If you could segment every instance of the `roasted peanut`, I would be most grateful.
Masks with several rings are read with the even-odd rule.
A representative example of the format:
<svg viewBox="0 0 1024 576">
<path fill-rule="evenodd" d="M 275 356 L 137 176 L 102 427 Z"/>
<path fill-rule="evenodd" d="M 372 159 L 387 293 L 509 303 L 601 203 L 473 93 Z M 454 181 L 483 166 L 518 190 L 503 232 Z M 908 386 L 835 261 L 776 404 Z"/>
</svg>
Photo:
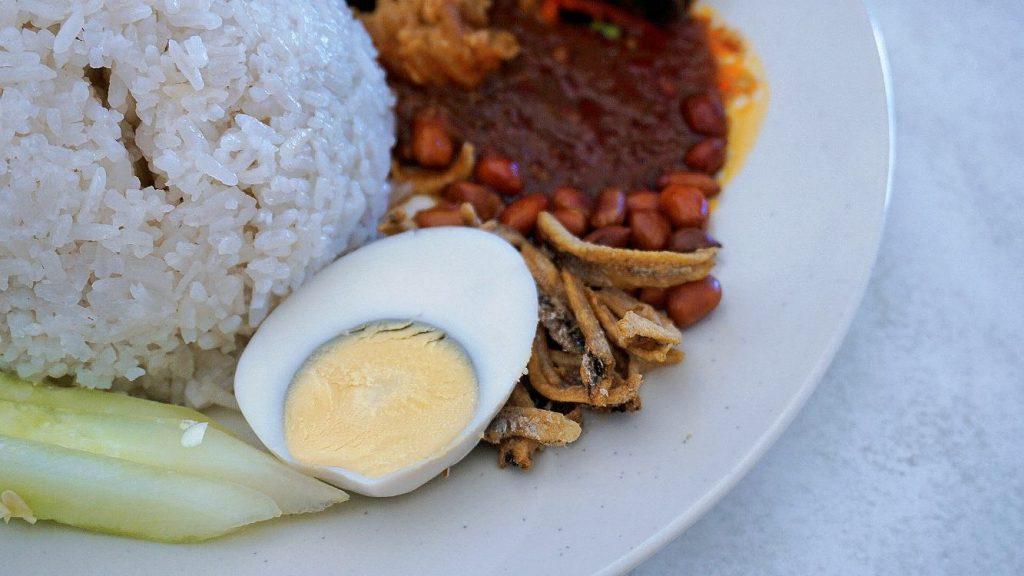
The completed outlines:
<svg viewBox="0 0 1024 576">
<path fill-rule="evenodd" d="M 626 211 L 626 197 L 622 190 L 615 188 L 609 188 L 602 191 L 597 197 L 590 223 L 592 227 L 596 229 L 616 225 L 621 225 L 625 221 Z"/>
<path fill-rule="evenodd" d="M 647 287 L 640 290 L 637 296 L 639 300 L 657 308 L 661 308 L 664 306 L 667 295 L 668 289 L 660 288 Z"/>
<path fill-rule="evenodd" d="M 715 174 L 724 166 L 726 158 L 726 143 L 724 139 L 715 137 L 702 140 L 691 147 L 684 155 L 684 163 L 691 168 L 709 174 Z"/>
<path fill-rule="evenodd" d="M 727 119 L 725 109 L 719 97 L 709 93 L 699 93 L 687 97 L 682 104 L 682 112 L 687 125 L 696 132 L 705 135 L 723 137 L 727 134 Z"/>
<path fill-rule="evenodd" d="M 545 195 L 538 193 L 533 193 L 519 199 L 506 206 L 499 218 L 500 222 L 516 230 L 525 235 L 529 235 L 534 230 L 539 213 L 547 207 L 548 199 Z"/>
<path fill-rule="evenodd" d="M 630 212 L 631 243 L 634 248 L 645 250 L 660 250 L 664 248 L 668 241 L 672 231 L 671 226 L 662 214 L 656 210 L 642 210 Z"/>
<path fill-rule="evenodd" d="M 691 227 L 689 228 L 680 228 L 673 233 L 667 245 L 667 250 L 684 253 L 693 252 L 702 248 L 720 247 L 722 245 L 700 228 Z"/>
<path fill-rule="evenodd" d="M 492 188 L 505 195 L 513 196 L 522 192 L 524 184 L 520 175 L 518 164 L 507 158 L 496 155 L 487 155 L 480 159 L 475 167 L 474 176 L 477 181 Z"/>
<path fill-rule="evenodd" d="M 630 238 L 630 229 L 623 226 L 614 225 L 597 229 L 586 236 L 584 240 L 590 243 L 607 246 L 615 248 L 624 248 L 628 246 Z"/>
<path fill-rule="evenodd" d="M 706 197 L 710 198 L 715 196 L 721 192 L 721 185 L 712 177 L 706 174 L 695 172 L 684 172 L 680 171 L 670 173 L 660 177 L 657 184 L 660 190 L 672 185 L 678 185 L 694 187 L 700 190 Z"/>
<path fill-rule="evenodd" d="M 456 204 L 469 203 L 473 206 L 478 216 L 484 221 L 491 220 L 501 211 L 502 203 L 500 196 L 483 186 L 465 181 L 458 181 L 445 188 L 443 195 L 444 199 Z"/>
<path fill-rule="evenodd" d="M 449 165 L 453 159 L 455 150 L 454 143 L 442 118 L 432 111 L 425 111 L 416 115 L 413 121 L 411 149 L 412 156 L 419 165 L 429 168 L 443 168 Z"/>
<path fill-rule="evenodd" d="M 570 187 L 559 187 L 554 192 L 552 196 L 552 204 L 555 209 L 570 209 L 579 211 L 589 218 L 592 211 L 591 201 L 584 192 L 578 189 Z"/>
<path fill-rule="evenodd" d="M 705 317 L 718 306 L 722 297 L 722 291 L 719 281 L 711 275 L 701 280 L 687 283 L 669 289 L 666 301 L 666 310 L 669 316 L 678 327 L 682 328 L 692 325 Z"/>
<path fill-rule="evenodd" d="M 676 227 L 703 227 L 708 217 L 708 202 L 700 190 L 691 187 L 674 185 L 666 188 L 660 193 L 659 205 L 662 211 Z"/>
<path fill-rule="evenodd" d="M 445 226 L 460 226 L 464 224 L 463 218 L 459 208 L 445 205 L 423 210 L 417 213 L 413 219 L 416 225 L 421 228 L 425 228 Z"/>
<path fill-rule="evenodd" d="M 588 231 L 588 223 L 586 215 L 578 210 L 572 209 L 563 208 L 555 210 L 552 214 L 569 232 L 578 237 L 582 238 Z"/>
<path fill-rule="evenodd" d="M 629 211 L 632 212 L 647 210 L 659 210 L 659 197 L 657 192 L 645 190 L 632 192 L 626 196 L 626 204 Z"/>
</svg>

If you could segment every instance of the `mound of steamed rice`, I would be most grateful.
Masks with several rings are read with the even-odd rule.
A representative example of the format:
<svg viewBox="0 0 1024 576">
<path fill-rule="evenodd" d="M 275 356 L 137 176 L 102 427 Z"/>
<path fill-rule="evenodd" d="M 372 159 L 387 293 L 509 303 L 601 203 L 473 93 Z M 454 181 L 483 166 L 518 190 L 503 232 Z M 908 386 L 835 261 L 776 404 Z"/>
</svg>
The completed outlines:
<svg viewBox="0 0 1024 576">
<path fill-rule="evenodd" d="M 211 404 L 233 405 L 231 382 L 238 349 L 278 301 L 328 262 L 371 237 L 387 202 L 386 178 L 393 139 L 392 99 L 369 38 L 341 0 L 18 0 L 0 9 L 0 368 L 33 379 L 70 376 L 81 386 L 140 390 L 153 397 L 202 407 Z"/>
</svg>

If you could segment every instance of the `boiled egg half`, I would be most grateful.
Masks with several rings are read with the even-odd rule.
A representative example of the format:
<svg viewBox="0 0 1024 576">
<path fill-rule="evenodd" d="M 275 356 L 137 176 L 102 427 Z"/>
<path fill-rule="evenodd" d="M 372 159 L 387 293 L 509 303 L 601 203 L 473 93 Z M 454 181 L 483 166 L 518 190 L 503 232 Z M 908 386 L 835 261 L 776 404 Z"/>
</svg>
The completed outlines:
<svg viewBox="0 0 1024 576">
<path fill-rule="evenodd" d="M 235 392 L 241 412 L 262 442 L 282 460 L 341 488 L 372 496 L 390 496 L 412 491 L 469 454 L 526 369 L 538 318 L 536 285 L 518 251 L 497 236 L 476 229 L 452 227 L 416 230 L 374 242 L 332 263 L 281 304 L 261 325 L 241 356 L 235 375 Z"/>
</svg>

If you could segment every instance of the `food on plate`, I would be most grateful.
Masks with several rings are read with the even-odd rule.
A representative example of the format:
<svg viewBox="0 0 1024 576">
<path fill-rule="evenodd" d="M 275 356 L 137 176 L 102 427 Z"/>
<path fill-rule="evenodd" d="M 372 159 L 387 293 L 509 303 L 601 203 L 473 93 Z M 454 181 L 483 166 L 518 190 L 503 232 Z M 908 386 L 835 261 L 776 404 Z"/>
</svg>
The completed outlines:
<svg viewBox="0 0 1024 576">
<path fill-rule="evenodd" d="M 576 440 L 582 431 L 578 423 L 559 413 L 530 407 L 510 406 L 501 410 L 484 433 L 484 439 L 491 443 L 499 443 L 509 439 L 523 439 L 548 445 L 562 445 Z"/>
<path fill-rule="evenodd" d="M 222 535 L 245 525 L 280 516 L 280 510 L 270 497 L 244 486 L 127 462 L 117 459 L 16 438 L 0 436 L 0 451 L 4 468 L 0 475 L 8 491 L 26 504 L 25 511 L 18 515 L 33 524 L 38 518 L 97 531 L 159 541 L 182 542 L 203 540 Z"/>
<path fill-rule="evenodd" d="M 529 469 L 551 423 L 582 423 L 582 408 L 633 412 L 641 407 L 640 390 L 647 370 L 683 360 L 681 330 L 698 322 L 716 309 L 722 298 L 721 283 L 711 275 L 721 244 L 706 232 L 712 207 L 724 182 L 748 150 L 766 99 L 757 63 L 739 36 L 715 22 L 709 13 L 691 13 L 689 2 L 532 0 L 426 1 L 432 9 L 487 12 L 490 33 L 508 33 L 518 41 L 519 54 L 470 84 L 415 77 L 387 56 L 388 81 L 397 95 L 398 139 L 391 175 L 398 191 L 380 230 L 384 234 L 442 226 L 477 226 L 504 238 L 519 250 L 539 287 L 540 317 L 528 374 L 483 439 L 499 446 L 499 463 Z M 387 10 L 420 10 L 425 3 L 391 0 Z M 378 46 L 394 41 L 383 28 L 372 34 Z M 368 23 L 382 17 L 380 6 L 359 16 Z"/>
<path fill-rule="evenodd" d="M 421 323 L 389 321 L 369 324 L 351 330 L 320 347 L 297 372 L 288 391 L 285 406 L 285 437 L 290 454 L 305 465 L 342 467 L 367 476 L 380 477 L 439 454 L 469 423 L 476 408 L 477 384 L 472 363 L 461 346 L 441 330 Z"/>
<path fill-rule="evenodd" d="M 539 316 L 537 289 L 526 263 L 511 245 L 493 233 L 467 227 L 438 227 L 407 232 L 371 243 L 337 260 L 277 307 L 259 328 L 242 355 L 235 376 L 235 393 L 243 415 L 263 443 L 281 459 L 339 487 L 372 496 L 392 496 L 415 489 L 464 457 L 479 441 L 527 369 Z M 540 442 L 564 443 L 565 435 L 539 437 Z"/>
<path fill-rule="evenodd" d="M 319 511 L 348 498 L 338 487 L 373 496 L 402 495 L 446 471 L 482 441 L 497 446 L 499 465 L 530 469 L 539 449 L 578 441 L 586 412 L 636 412 L 648 371 L 683 361 L 681 330 L 707 317 L 722 302 L 722 285 L 712 274 L 721 245 L 707 230 L 723 184 L 749 150 L 767 97 L 760 70 L 742 38 L 684 0 L 390 0 L 338 2 L 267 0 L 74 2 L 24 5 L 0 21 L 0 127 L 0 208 L 0 518 L 44 519 L 105 532 L 173 542 L 203 540 L 279 515 Z M 244 443 L 195 408 L 236 407 L 273 456 Z"/>
<path fill-rule="evenodd" d="M 488 28 L 490 0 L 380 0 L 373 11 L 362 18 L 382 58 L 394 72 L 416 83 L 441 85 L 452 83 L 471 89 L 478 85 L 486 75 L 495 70 L 503 63 L 518 55 L 520 48 L 516 38 L 507 31 Z"/>
<path fill-rule="evenodd" d="M 548 213 L 539 213 L 536 222 L 540 237 L 557 253 L 565 265 L 586 276 L 591 284 L 632 289 L 651 287 L 663 288 L 706 277 L 714 263 L 718 248 L 700 248 L 692 252 L 682 253 L 669 251 L 617 248 L 583 241 L 570 233 L 558 220 Z M 630 228 L 632 236 L 636 236 L 638 230 L 636 224 Z"/>
<path fill-rule="evenodd" d="M 179 475 L 172 471 L 45 444 L 0 436 L 0 447 L 4 469 L 0 474 L 9 490 L 31 504 L 28 520 L 48 520 L 101 532 L 171 542 L 203 540 L 221 535 L 246 525 L 281 516 L 281 511 L 268 496 L 246 487 L 188 475 Z"/>
<path fill-rule="evenodd" d="M 120 2 L 67 2 L 20 5 L 0 18 L 0 92 L 0 217 L 0 368 L 31 379 L 68 377 L 81 386 L 130 390 L 158 399 L 200 407 L 216 404 L 234 407 L 229 385 L 239 349 L 275 304 L 343 252 L 369 240 L 388 204 L 389 151 L 394 140 L 393 100 L 368 35 L 343 4 L 305 0 L 173 2 L 131 0 Z"/>
<path fill-rule="evenodd" d="M 719 103 L 715 61 L 707 40 L 707 24 L 698 18 L 680 17 L 661 25 L 650 23 L 631 12 L 615 11 L 628 15 L 628 23 L 640 22 L 637 33 L 625 30 L 618 40 L 609 40 L 579 20 L 590 17 L 565 8 L 552 22 L 542 17 L 539 9 L 523 11 L 517 0 L 496 0 L 490 10 L 490 26 L 514 35 L 521 48 L 519 55 L 485 77 L 480 85 L 471 90 L 452 82 L 441 85 L 413 81 L 400 74 L 390 73 L 389 82 L 397 95 L 398 131 L 397 157 L 410 160 L 415 118 L 429 108 L 446 121 L 453 138 L 476 145 L 481 157 L 496 156 L 514 162 L 527 192 L 550 193 L 560 186 L 571 186 L 593 195 L 608 187 L 626 191 L 647 189 L 662 174 L 687 168 L 683 160 L 691 148 L 723 136 L 701 133 L 689 125 L 683 111 L 688 98 L 698 95 Z M 717 158 L 704 151 L 698 159 L 709 164 L 690 168 L 700 170 L 725 159 L 725 148 L 715 148 Z M 576 2 L 581 8 L 609 6 L 603 2 Z"/>
<path fill-rule="evenodd" d="M 204 415 L 186 408 L 99 391 L 41 386 L 5 377 L 0 383 L 0 397 L 20 400 L 0 400 L 0 488 L 13 493 L 35 518 L 46 519 L 105 532 L 166 541 L 201 540 L 216 536 L 248 524 L 284 515 L 318 511 L 348 498 L 342 491 L 302 474 L 208 422 Z M 112 401 L 104 411 L 96 394 Z"/>
<path fill-rule="evenodd" d="M 150 401 L 124 394 L 112 394 L 104 391 L 73 387 L 43 386 L 0 372 L 0 400 L 18 403 L 28 403 L 61 410 L 70 410 L 80 413 L 115 416 L 174 418 L 210 423 L 214 427 L 219 426 L 200 412 L 183 406 Z"/>
</svg>

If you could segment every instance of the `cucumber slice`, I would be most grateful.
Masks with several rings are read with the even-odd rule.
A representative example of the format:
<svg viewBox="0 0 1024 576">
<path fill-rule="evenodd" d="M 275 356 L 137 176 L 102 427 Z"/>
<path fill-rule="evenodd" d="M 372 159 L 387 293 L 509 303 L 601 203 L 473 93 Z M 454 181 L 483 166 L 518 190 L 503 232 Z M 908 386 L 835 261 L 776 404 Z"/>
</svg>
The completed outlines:
<svg viewBox="0 0 1024 576">
<path fill-rule="evenodd" d="M 12 490 L 22 497 L 37 517 L 92 530 L 153 540 L 172 542 L 199 541 L 219 536 L 245 525 L 279 516 L 280 510 L 271 498 L 250 488 L 229 482 L 209 479 L 46 444 L 0 435 L 0 490 Z"/>
<path fill-rule="evenodd" d="M 32 383 L 0 371 L 0 399 L 22 403 L 29 403 L 82 413 L 119 415 L 139 417 L 145 416 L 187 419 L 203 422 L 210 421 L 210 418 L 195 410 L 181 406 L 157 402 L 106 391 L 81 388 L 59 387 Z"/>
<path fill-rule="evenodd" d="M 284 514 L 318 511 L 349 498 L 344 492 L 298 472 L 265 453 L 217 429 L 208 428 L 200 443 L 193 447 L 182 446 L 183 427 L 181 418 L 146 418 L 78 413 L 32 404 L 20 404 L 0 400 L 0 434 L 111 457 L 192 475 L 231 482 L 257 490 L 271 497 Z"/>
</svg>

